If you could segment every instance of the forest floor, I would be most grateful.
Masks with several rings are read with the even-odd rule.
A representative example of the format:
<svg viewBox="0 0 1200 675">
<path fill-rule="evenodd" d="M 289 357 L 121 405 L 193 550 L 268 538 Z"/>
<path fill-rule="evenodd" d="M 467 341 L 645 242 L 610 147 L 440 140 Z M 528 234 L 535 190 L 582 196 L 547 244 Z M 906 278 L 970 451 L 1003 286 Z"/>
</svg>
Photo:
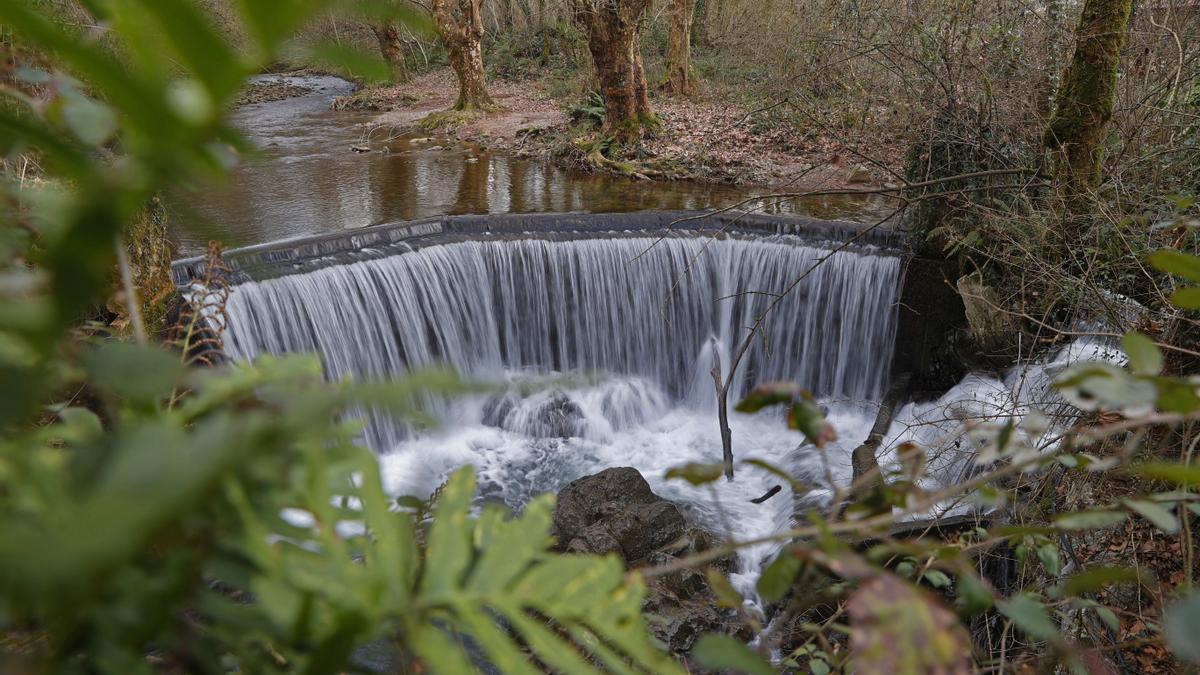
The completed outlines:
<svg viewBox="0 0 1200 675">
<path fill-rule="evenodd" d="M 872 149 L 872 161 L 860 160 L 854 150 L 832 135 L 799 129 L 791 124 L 776 122 L 749 104 L 739 102 L 730 91 L 712 88 L 690 99 L 652 96 L 652 105 L 662 126 L 645 140 L 630 164 L 637 174 L 658 178 L 759 186 L 790 191 L 841 189 L 868 189 L 898 183 L 903 150 L 876 144 Z M 379 110 L 378 124 L 401 130 L 421 130 L 471 141 L 524 156 L 542 157 L 577 168 L 591 168 L 575 143 L 596 137 L 595 123 L 573 118 L 570 110 L 581 103 L 553 97 L 545 79 L 489 81 L 489 92 L 499 108 L 485 114 L 444 113 L 455 103 L 457 84 L 451 69 L 443 68 L 419 76 L 404 84 L 367 88 L 335 102 L 335 107 Z"/>
</svg>

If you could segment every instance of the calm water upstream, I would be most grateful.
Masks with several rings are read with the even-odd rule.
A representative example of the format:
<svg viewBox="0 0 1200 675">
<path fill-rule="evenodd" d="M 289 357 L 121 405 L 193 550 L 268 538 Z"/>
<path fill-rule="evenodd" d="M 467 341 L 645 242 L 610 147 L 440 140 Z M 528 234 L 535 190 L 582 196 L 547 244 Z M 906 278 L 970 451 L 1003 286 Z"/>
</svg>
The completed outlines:
<svg viewBox="0 0 1200 675">
<path fill-rule="evenodd" d="M 231 247 L 400 220 L 447 214 L 558 211 L 615 212 L 655 209 L 687 209 L 718 208 L 764 192 L 760 189 L 684 182 L 649 182 L 568 171 L 463 142 L 410 134 L 391 137 L 387 130 L 370 130 L 374 112 L 330 110 L 332 98 L 353 91 L 352 84 L 335 77 L 289 77 L 285 80 L 314 90 L 308 95 L 272 102 L 243 106 L 233 113 L 232 122 L 259 151 L 243 160 L 228 179 L 217 184 L 195 185 L 169 196 L 173 233 L 181 257 L 201 253 L 211 238 Z M 868 219 L 883 210 L 880 204 L 837 196 L 808 200 L 801 204 L 774 204 L 763 206 L 769 212 L 794 212 L 827 218 Z M 354 152 L 351 146 L 370 146 L 371 152 Z"/>
</svg>

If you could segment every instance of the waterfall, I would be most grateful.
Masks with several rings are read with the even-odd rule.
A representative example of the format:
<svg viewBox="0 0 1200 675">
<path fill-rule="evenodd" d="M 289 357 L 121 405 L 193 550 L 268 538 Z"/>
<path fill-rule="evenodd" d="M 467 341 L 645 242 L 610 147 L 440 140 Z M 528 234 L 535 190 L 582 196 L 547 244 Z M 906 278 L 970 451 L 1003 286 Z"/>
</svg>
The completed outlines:
<svg viewBox="0 0 1200 675">
<path fill-rule="evenodd" d="M 459 242 L 434 246 L 409 253 L 237 286 L 230 299 L 226 351 L 236 359 L 251 360 L 261 353 L 314 352 L 321 356 L 328 377 L 386 377 L 431 364 L 446 363 L 469 377 L 495 380 L 515 371 L 598 373 L 642 378 L 669 400 L 703 405 L 712 400 L 711 369 L 714 351 L 728 368 L 729 354 L 776 295 L 804 276 L 770 314 L 738 371 L 731 399 L 756 381 L 793 380 L 824 398 L 874 400 L 886 385 L 894 337 L 900 265 L 896 256 L 829 251 L 802 245 L 790 237 L 718 240 L 689 237 L 560 240 L 528 239 Z M 407 439 L 406 429 L 385 419 L 372 419 L 366 437 L 374 449 L 385 452 Z"/>
<path fill-rule="evenodd" d="M 781 482 L 776 476 L 750 465 L 739 468 L 736 480 L 698 487 L 663 477 L 671 466 L 721 458 L 711 369 L 716 355 L 724 369 L 756 320 L 784 289 L 792 288 L 769 314 L 736 373 L 730 403 L 756 381 L 796 380 L 830 407 L 830 419 L 844 440 L 823 453 L 804 445 L 776 411 L 733 416 L 731 422 L 737 458 L 765 460 L 814 485 L 848 475 L 850 448 L 864 437 L 887 381 L 895 333 L 901 266 L 898 256 L 868 249 L 832 253 L 791 236 L 709 239 L 690 236 L 640 236 L 565 240 L 509 238 L 444 243 L 401 254 L 236 286 L 229 300 L 226 351 L 236 359 L 251 360 L 263 353 L 312 352 L 320 355 L 328 377 L 381 378 L 435 363 L 447 363 L 469 378 L 500 383 L 501 392 L 481 399 L 461 401 L 440 411 L 441 429 L 415 434 L 386 418 L 370 418 L 365 440 L 380 454 L 386 487 L 394 494 L 427 495 L 455 468 L 468 463 L 476 466 L 482 496 L 518 508 L 534 496 L 610 466 L 639 468 L 657 493 L 682 505 L 699 521 L 729 540 L 761 537 L 790 528 L 794 512 L 790 487 L 762 505 L 748 501 Z M 744 548 L 732 582 L 750 598 L 762 564 L 778 551 L 777 543 Z M 509 386 L 532 378 L 546 378 L 547 387 Z"/>
</svg>

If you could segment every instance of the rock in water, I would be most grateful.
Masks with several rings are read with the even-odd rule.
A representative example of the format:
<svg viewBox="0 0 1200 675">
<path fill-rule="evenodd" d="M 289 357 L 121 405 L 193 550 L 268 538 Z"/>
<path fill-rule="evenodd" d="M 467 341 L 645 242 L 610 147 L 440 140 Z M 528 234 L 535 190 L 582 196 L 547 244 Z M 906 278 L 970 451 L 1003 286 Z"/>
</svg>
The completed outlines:
<svg viewBox="0 0 1200 675">
<path fill-rule="evenodd" d="M 612 552 L 621 556 L 628 567 L 667 565 L 712 547 L 710 536 L 700 528 L 689 527 L 679 506 L 655 494 L 639 472 L 629 467 L 608 469 L 572 482 L 560 491 L 554 518 L 554 531 L 558 548 L 567 552 L 600 554 Z M 687 653 L 704 632 L 734 633 L 742 628 L 733 610 L 721 609 L 703 570 L 685 569 L 648 579 L 645 609 L 653 632 L 675 653 Z M 734 557 L 732 553 L 710 564 L 725 573 L 733 569 Z"/>
<path fill-rule="evenodd" d="M 673 543 L 682 537 L 687 525 L 679 507 L 653 493 L 649 485 L 636 469 L 629 467 L 607 469 L 599 473 L 573 481 L 559 492 L 554 519 L 554 533 L 560 548 L 571 552 L 592 553 L 616 552 L 629 564 L 640 562 L 655 550 Z"/>
</svg>

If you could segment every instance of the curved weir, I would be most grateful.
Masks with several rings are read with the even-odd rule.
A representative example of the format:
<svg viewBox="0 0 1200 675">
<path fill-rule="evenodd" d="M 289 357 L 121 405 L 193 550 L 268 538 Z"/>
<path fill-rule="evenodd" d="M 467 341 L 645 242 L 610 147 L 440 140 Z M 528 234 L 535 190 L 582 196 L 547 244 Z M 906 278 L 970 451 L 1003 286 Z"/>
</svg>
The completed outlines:
<svg viewBox="0 0 1200 675">
<path fill-rule="evenodd" d="M 670 401 L 702 405 L 714 397 L 709 373 L 715 350 L 728 365 L 731 350 L 777 294 L 810 268 L 809 274 L 768 316 L 739 370 L 733 396 L 744 390 L 748 381 L 796 380 L 819 396 L 872 401 L 885 387 L 895 330 L 894 309 L 900 266 L 897 257 L 838 252 L 817 266 L 826 251 L 778 239 L 717 241 L 674 237 L 562 241 L 524 240 L 452 243 L 391 257 L 239 286 L 228 304 L 231 320 L 225 347 L 237 359 L 252 359 L 260 353 L 314 352 L 321 355 L 329 377 L 387 377 L 415 367 L 446 363 L 468 376 L 494 381 L 510 371 L 607 374 L 644 378 Z M 384 419 L 375 419 L 367 434 L 376 450 L 388 450 L 404 439 L 404 430 Z"/>
<path fill-rule="evenodd" d="M 365 439 L 381 456 L 390 490 L 424 496 L 455 466 L 475 464 L 484 494 L 518 508 L 534 494 L 556 490 L 570 480 L 614 465 L 640 469 L 658 493 L 685 504 L 714 529 L 748 539 L 788 528 L 794 508 L 788 491 L 761 505 L 748 502 L 780 481 L 769 473 L 747 466 L 729 483 L 699 488 L 663 479 L 666 469 L 687 462 L 715 462 L 721 459 L 711 370 L 717 358 L 724 368 L 763 310 L 791 287 L 763 323 L 738 371 L 730 401 L 756 381 L 796 380 L 822 400 L 843 440 L 824 453 L 803 445 L 774 413 L 732 417 L 736 458 L 766 460 L 816 485 L 847 481 L 850 451 L 870 428 L 876 402 L 888 386 L 903 261 L 883 235 L 851 250 L 831 251 L 857 231 L 829 223 L 787 232 L 786 223 L 762 220 L 736 224 L 717 220 L 663 232 L 662 214 L 652 214 L 648 230 L 580 228 L 581 219 L 612 225 L 600 217 L 563 216 L 576 229 L 532 228 L 527 217 L 505 231 L 493 219 L 487 231 L 433 233 L 406 223 L 403 237 L 373 231 L 374 245 L 357 248 L 344 237 L 284 243 L 228 255 L 240 279 L 229 298 L 225 348 L 232 358 L 250 360 L 263 353 L 312 352 L 319 354 L 329 377 L 379 378 L 442 362 L 473 379 L 500 383 L 501 393 L 454 402 L 439 410 L 441 430 L 416 434 L 387 418 L 371 416 Z M 745 585 L 774 546 L 742 550 Z M 177 280 L 196 271 L 197 260 L 176 264 Z M 541 387 L 504 386 L 546 376 Z M 697 236 L 716 223 L 722 238 Z M 462 220 L 447 219 L 439 224 L 462 228 Z"/>
</svg>

